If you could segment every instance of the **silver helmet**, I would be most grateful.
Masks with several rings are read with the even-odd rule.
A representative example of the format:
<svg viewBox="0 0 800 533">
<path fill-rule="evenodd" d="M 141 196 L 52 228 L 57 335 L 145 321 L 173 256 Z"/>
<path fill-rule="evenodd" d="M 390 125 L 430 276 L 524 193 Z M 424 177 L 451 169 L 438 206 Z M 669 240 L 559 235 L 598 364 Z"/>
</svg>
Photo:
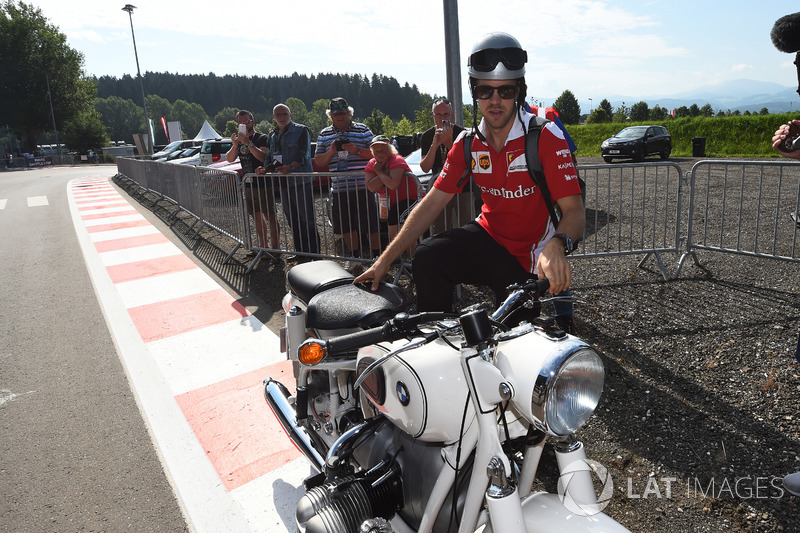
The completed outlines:
<svg viewBox="0 0 800 533">
<path fill-rule="evenodd" d="M 468 74 L 471 78 L 483 80 L 506 80 L 522 78 L 525 74 L 525 64 L 527 60 L 527 52 L 521 48 L 520 43 L 511 35 L 501 32 L 495 32 L 484 35 L 476 42 L 468 59 Z"/>
</svg>

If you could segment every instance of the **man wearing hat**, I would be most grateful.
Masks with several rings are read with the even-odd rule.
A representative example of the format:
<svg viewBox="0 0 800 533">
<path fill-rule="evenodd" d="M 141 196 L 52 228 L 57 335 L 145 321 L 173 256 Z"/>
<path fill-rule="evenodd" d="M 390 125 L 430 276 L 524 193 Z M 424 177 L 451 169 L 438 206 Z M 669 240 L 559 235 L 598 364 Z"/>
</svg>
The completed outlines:
<svg viewBox="0 0 800 533">
<path fill-rule="evenodd" d="M 342 235 L 345 246 L 354 256 L 358 255 L 361 235 L 368 235 L 371 249 L 371 258 L 380 254 L 380 242 L 378 230 L 378 208 L 374 193 L 368 191 L 364 179 L 363 170 L 372 155 L 369 149 L 373 134 L 366 125 L 352 120 L 354 111 L 344 98 L 338 97 L 331 100 L 326 114 L 333 123 L 321 131 L 317 139 L 315 161 L 318 166 L 328 165 L 331 173 L 346 173 L 343 177 L 331 176 L 331 191 L 332 195 L 331 216 L 334 233 Z"/>
</svg>

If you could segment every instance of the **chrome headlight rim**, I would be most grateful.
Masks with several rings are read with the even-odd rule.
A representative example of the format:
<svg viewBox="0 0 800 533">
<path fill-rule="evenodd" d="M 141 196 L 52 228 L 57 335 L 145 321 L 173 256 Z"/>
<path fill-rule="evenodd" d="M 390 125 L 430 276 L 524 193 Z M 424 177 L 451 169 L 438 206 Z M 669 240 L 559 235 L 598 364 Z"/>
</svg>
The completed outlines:
<svg viewBox="0 0 800 533">
<path fill-rule="evenodd" d="M 552 354 L 542 367 L 532 392 L 531 403 L 531 411 L 535 419 L 534 426 L 552 436 L 566 436 L 574 433 L 586 424 L 594 413 L 601 397 L 604 381 L 604 369 L 602 360 L 597 352 L 588 345 L 581 343 L 581 345 Z M 587 407 L 577 416 L 572 415 L 562 402 L 569 398 L 569 394 L 561 397 L 555 397 L 559 379 L 569 379 L 574 371 L 576 364 L 580 365 L 585 357 L 590 358 L 590 366 L 594 367 L 593 374 L 587 376 L 590 391 L 584 391 Z M 564 423 L 564 412 L 570 415 Z M 574 395 L 581 392 L 572 390 Z"/>
</svg>

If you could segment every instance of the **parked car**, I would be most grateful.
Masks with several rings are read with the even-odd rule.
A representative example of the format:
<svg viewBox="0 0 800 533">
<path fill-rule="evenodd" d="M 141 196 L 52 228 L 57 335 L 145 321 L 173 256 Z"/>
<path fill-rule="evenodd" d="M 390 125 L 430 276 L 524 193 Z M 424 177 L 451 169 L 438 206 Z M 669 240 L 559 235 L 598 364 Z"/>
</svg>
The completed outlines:
<svg viewBox="0 0 800 533">
<path fill-rule="evenodd" d="M 181 152 L 178 156 L 171 158 L 166 162 L 170 163 L 184 165 L 192 165 L 196 166 L 200 164 L 200 154 L 201 146 L 189 148 Z"/>
<path fill-rule="evenodd" d="M 428 187 L 428 183 L 433 175 L 430 172 L 426 173 L 421 169 L 420 164 L 422 158 L 421 153 L 421 149 L 416 149 L 408 155 L 405 159 L 411 170 L 415 175 L 420 183 L 427 189 Z"/>
<path fill-rule="evenodd" d="M 215 140 L 208 140 L 203 142 L 200 152 L 200 166 L 208 166 L 221 160 L 224 160 L 226 154 L 230 149 L 232 145 L 232 141 L 229 139 L 217 139 Z"/>
<path fill-rule="evenodd" d="M 171 162 L 190 157 L 199 153 L 200 149 L 200 146 L 193 146 L 193 147 L 182 149 L 176 150 L 160 161 L 167 162 Z"/>
<path fill-rule="evenodd" d="M 216 168 L 236 172 L 241 176 L 243 175 L 242 170 L 241 164 L 237 156 L 233 163 L 228 163 L 227 160 L 223 159 L 214 163 L 207 165 L 210 168 Z"/>
<path fill-rule="evenodd" d="M 664 126 L 647 125 L 626 127 L 614 136 L 604 141 L 601 145 L 601 154 L 605 162 L 610 163 L 615 159 L 632 159 L 636 161 L 642 161 L 645 157 L 658 154 L 662 159 L 668 159 L 671 152 L 671 136 Z"/>
<path fill-rule="evenodd" d="M 151 157 L 152 160 L 163 160 L 178 150 L 184 150 L 196 146 L 201 146 L 204 141 L 198 140 L 178 140 L 170 143 L 160 151 L 155 153 Z"/>
</svg>

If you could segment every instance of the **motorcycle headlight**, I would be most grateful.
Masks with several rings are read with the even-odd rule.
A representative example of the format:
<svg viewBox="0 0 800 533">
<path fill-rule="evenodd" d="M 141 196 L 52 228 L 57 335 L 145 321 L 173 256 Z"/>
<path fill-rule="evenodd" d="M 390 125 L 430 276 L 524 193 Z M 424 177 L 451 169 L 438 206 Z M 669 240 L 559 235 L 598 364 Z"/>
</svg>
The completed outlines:
<svg viewBox="0 0 800 533">
<path fill-rule="evenodd" d="M 512 400 L 515 410 L 538 429 L 551 435 L 562 436 L 572 434 L 582 427 L 594 413 L 601 397 L 604 381 L 604 370 L 602 360 L 595 350 L 585 342 L 573 337 L 558 338 L 542 332 L 532 332 L 501 344 L 497 354 L 496 365 L 513 385 L 516 392 Z"/>
<path fill-rule="evenodd" d="M 532 394 L 531 405 L 532 411 L 543 424 L 546 430 L 560 436 L 572 434 L 584 425 L 593 414 L 599 402 L 604 382 L 604 370 L 602 361 L 595 351 L 587 347 L 570 354 L 561 361 L 552 361 L 552 368 L 543 368 Z"/>
</svg>

